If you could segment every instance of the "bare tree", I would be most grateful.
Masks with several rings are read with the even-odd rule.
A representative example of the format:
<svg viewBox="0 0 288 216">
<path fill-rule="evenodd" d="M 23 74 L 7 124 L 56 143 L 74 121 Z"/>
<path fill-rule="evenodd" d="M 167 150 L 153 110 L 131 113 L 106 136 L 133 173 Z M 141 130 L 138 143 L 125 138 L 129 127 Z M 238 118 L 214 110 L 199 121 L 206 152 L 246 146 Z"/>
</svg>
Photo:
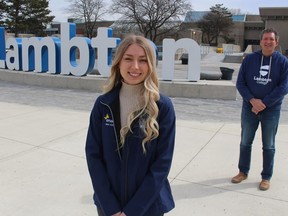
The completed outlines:
<svg viewBox="0 0 288 216">
<path fill-rule="evenodd" d="M 67 12 L 73 15 L 73 18 L 79 19 L 84 21 L 85 31 L 86 36 L 90 38 L 94 37 L 93 36 L 93 32 L 96 22 L 96 21 L 100 20 L 106 11 L 106 6 L 104 2 L 104 0 L 71 0 L 71 3 L 67 10 Z"/>
<path fill-rule="evenodd" d="M 139 31 L 146 37 L 155 42 L 158 36 L 174 31 L 179 28 L 180 24 L 181 24 L 180 20 L 181 16 L 185 15 L 187 11 L 191 10 L 191 4 L 186 0 L 112 0 L 112 4 L 110 10 L 112 12 L 121 15 L 121 19 L 117 22 L 121 24 L 119 25 L 125 26 L 129 29 L 133 28 L 138 27 Z"/>
</svg>

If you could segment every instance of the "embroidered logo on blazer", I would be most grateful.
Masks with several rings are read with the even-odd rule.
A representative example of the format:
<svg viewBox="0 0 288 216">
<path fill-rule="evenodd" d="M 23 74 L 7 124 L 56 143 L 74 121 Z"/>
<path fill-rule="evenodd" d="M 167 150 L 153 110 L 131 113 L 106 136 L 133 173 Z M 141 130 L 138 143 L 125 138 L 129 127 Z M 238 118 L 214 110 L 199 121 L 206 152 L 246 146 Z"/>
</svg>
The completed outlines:
<svg viewBox="0 0 288 216">
<path fill-rule="evenodd" d="M 106 120 L 110 118 L 108 114 L 106 114 L 104 118 Z"/>
<path fill-rule="evenodd" d="M 108 126 L 114 126 L 114 122 L 113 121 L 110 117 L 108 113 L 104 116 L 105 121 L 105 125 Z"/>
</svg>

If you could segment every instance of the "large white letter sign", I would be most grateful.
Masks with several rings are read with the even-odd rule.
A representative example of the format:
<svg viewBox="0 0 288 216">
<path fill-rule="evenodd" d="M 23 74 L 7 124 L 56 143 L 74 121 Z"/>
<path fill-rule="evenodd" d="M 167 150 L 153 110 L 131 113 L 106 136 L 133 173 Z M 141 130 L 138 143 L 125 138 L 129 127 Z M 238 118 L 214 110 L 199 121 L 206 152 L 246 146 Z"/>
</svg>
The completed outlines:
<svg viewBox="0 0 288 216">
<path fill-rule="evenodd" d="M 20 38 L 8 38 L 7 40 L 6 47 L 7 49 L 11 49 L 6 53 L 6 64 L 8 69 L 13 70 L 18 70 L 16 71 L 22 70 L 22 39 Z"/>
<path fill-rule="evenodd" d="M 61 25 L 61 40 L 62 44 L 61 51 L 61 74 L 72 74 L 76 76 L 81 76 L 85 75 L 92 70 L 94 65 L 95 59 L 95 51 L 91 45 L 91 41 L 89 38 L 81 37 L 74 37 L 76 34 L 76 25 L 73 23 L 65 23 Z M 78 47 L 80 57 L 79 62 L 77 62 L 76 55 L 76 51 Z"/>
<path fill-rule="evenodd" d="M 0 27 L 0 68 L 5 68 L 6 53 L 5 36 L 5 31 L 4 27 Z"/>
<path fill-rule="evenodd" d="M 92 46 L 96 48 L 97 48 L 97 57 L 98 63 L 97 67 L 99 71 L 102 76 L 107 77 L 110 75 L 110 66 L 112 62 L 112 48 L 114 48 L 120 43 L 120 39 L 118 38 L 113 38 L 112 35 L 112 29 L 110 28 L 99 27 L 97 31 L 97 37 L 93 38 L 92 39 Z"/>
<path fill-rule="evenodd" d="M 103 77 L 108 77 L 110 73 L 112 61 L 112 49 L 117 47 L 121 40 L 113 37 L 111 28 L 98 28 L 96 37 L 90 39 L 86 37 L 76 37 L 76 23 L 61 23 L 61 39 L 54 37 L 47 37 L 43 38 L 39 37 L 23 38 L 11 38 L 5 39 L 5 29 L 0 26 L 0 68 L 7 68 L 11 70 L 42 72 L 47 72 L 53 74 L 83 76 L 89 74 L 95 67 Z M 173 39 L 163 39 L 162 80 L 173 80 L 174 76 L 175 53 L 178 49 L 182 48 L 186 50 L 188 54 L 188 81 L 198 81 L 200 78 L 200 63 L 201 57 L 199 45 L 192 39 L 183 38 L 177 41 Z M 153 42 L 151 42 L 154 47 L 157 57 L 157 48 Z M 96 57 L 96 49 L 97 51 L 97 62 L 95 65 Z"/>
<path fill-rule="evenodd" d="M 23 38 L 22 41 L 22 59 L 23 71 L 28 71 L 41 72 L 45 72 L 49 71 L 51 73 L 60 73 L 59 67 L 58 65 L 58 69 L 56 65 L 57 63 L 57 58 L 59 58 L 60 54 L 60 45 L 61 44 L 55 42 L 60 39 L 58 39 L 50 37 L 41 38 L 35 37 L 33 37 L 29 38 Z M 58 48 L 57 49 L 57 44 L 58 44 Z"/>
<path fill-rule="evenodd" d="M 164 39 L 163 42 L 163 59 L 162 66 L 163 64 L 162 71 L 163 77 L 161 77 L 165 80 L 173 80 L 174 76 L 175 52 L 176 54 L 177 49 L 182 48 L 186 49 L 187 50 L 188 56 L 188 80 L 191 81 L 198 81 L 200 78 L 200 62 L 201 58 L 200 49 L 199 45 L 192 39 L 187 38 L 183 38 L 175 42 L 175 40 L 173 39 Z"/>
</svg>

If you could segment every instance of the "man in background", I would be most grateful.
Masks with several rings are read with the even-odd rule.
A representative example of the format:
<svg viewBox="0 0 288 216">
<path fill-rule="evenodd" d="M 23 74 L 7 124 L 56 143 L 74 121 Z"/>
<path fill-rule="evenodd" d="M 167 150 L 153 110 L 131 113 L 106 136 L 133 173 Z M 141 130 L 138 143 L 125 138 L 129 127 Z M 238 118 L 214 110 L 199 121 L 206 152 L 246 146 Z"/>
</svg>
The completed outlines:
<svg viewBox="0 0 288 216">
<path fill-rule="evenodd" d="M 252 144 L 259 124 L 261 124 L 263 159 L 263 168 L 261 174 L 262 179 L 259 185 L 259 190 L 268 190 L 270 186 L 270 182 L 273 172 L 275 149 L 275 138 L 277 131 L 279 120 L 282 101 L 288 90 L 288 61 L 286 57 L 275 50 L 275 49 L 279 42 L 279 37 L 278 32 L 274 29 L 270 28 L 262 31 L 260 37 L 260 42 L 261 50 L 257 51 L 246 56 L 241 65 L 238 76 L 236 86 L 243 99 L 241 117 L 241 137 L 239 163 L 238 162 L 239 174 L 232 178 L 232 183 L 239 183 L 246 179 L 247 179 L 250 168 Z"/>
</svg>

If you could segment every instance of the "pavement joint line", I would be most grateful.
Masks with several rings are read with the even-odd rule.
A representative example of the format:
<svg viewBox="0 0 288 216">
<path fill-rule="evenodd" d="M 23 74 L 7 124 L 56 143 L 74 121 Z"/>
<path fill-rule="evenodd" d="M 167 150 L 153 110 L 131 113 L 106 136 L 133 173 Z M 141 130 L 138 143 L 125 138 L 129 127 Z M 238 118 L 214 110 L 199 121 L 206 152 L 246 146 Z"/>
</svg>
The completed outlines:
<svg viewBox="0 0 288 216">
<path fill-rule="evenodd" d="M 37 150 L 37 146 L 34 146 L 29 149 L 18 152 L 7 156 L 2 158 L 0 158 L 0 163 L 7 161 L 12 160 L 16 158 L 18 158 L 18 157 L 33 151 Z"/>
<path fill-rule="evenodd" d="M 0 138 L 14 142 L 18 142 L 17 143 L 31 146 L 35 146 L 35 145 L 21 141 L 14 139 L 9 138 L 1 136 L 0 137 Z"/>
<path fill-rule="evenodd" d="M 38 149 L 42 149 L 58 153 L 65 155 L 74 157 L 85 160 L 86 162 L 86 158 L 85 157 L 73 154 L 62 151 L 56 150 L 48 147 L 38 146 L 37 147 Z"/>
<path fill-rule="evenodd" d="M 71 132 L 69 133 L 64 135 L 50 140 L 44 143 L 38 145 L 36 145 L 40 147 L 41 146 L 47 145 L 55 141 L 59 140 L 68 136 L 73 135 L 78 132 L 83 130 L 87 131 L 87 127 L 84 127 L 80 129 L 75 130 L 77 131 Z M 85 144 L 85 139 L 84 142 Z"/>
<path fill-rule="evenodd" d="M 18 152 L 14 154 L 6 156 L 7 157 L 0 158 L 0 163 L 2 162 L 11 160 L 22 156 L 23 155 L 28 154 L 32 152 L 32 153 L 38 150 L 45 150 L 58 153 L 65 155 L 74 157 L 75 158 L 79 158 L 85 160 L 86 160 L 85 157 L 84 157 L 77 155 L 69 153 L 62 151 L 57 150 L 49 148 L 50 147 L 37 146 L 33 146 L 32 148 Z"/>
<path fill-rule="evenodd" d="M 22 116 L 26 116 L 24 115 L 29 114 L 42 111 L 42 110 L 46 108 L 42 107 L 44 108 L 35 110 L 22 113 L 13 115 L 6 117 L 0 119 L 1 120 L 11 119 L 17 117 Z M 25 106 L 29 106 L 31 105 L 27 105 L 23 104 Z M 18 103 L 14 103 L 12 104 L 16 104 Z"/>
<path fill-rule="evenodd" d="M 173 179 L 177 179 L 177 178 L 182 172 L 200 153 L 211 141 L 225 125 L 225 123 L 223 123 L 218 129 L 210 138 L 199 150 L 183 168 L 177 173 Z M 173 181 L 174 180 L 170 181 L 173 182 Z"/>
</svg>

